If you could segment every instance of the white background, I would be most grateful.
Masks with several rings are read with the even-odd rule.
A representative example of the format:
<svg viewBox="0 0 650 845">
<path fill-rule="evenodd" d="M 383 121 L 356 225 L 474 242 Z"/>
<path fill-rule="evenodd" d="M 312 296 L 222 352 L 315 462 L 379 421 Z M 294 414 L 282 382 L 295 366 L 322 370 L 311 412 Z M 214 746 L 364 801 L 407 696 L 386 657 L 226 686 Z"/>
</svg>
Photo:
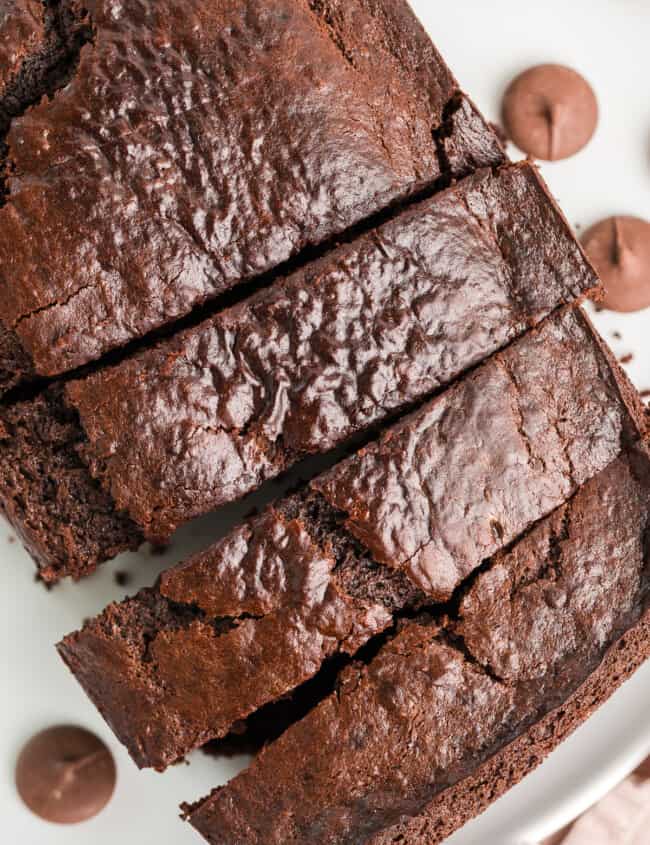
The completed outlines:
<svg viewBox="0 0 650 845">
<path fill-rule="evenodd" d="M 9 542 L 10 528 L 0 521 L 0 616 L 3 626 L 0 673 L 0 795 L 2 842 L 8 845 L 109 845 L 167 845 L 200 842 L 192 830 L 177 819 L 177 805 L 183 800 L 194 800 L 231 776 L 244 761 L 216 761 L 196 752 L 188 765 L 177 766 L 163 775 L 137 771 L 55 654 L 51 644 L 111 601 L 153 581 L 160 568 L 207 544 L 239 517 L 246 505 L 202 521 L 183 532 L 163 559 L 143 552 L 104 566 L 99 574 L 79 585 L 66 584 L 50 592 L 33 582 L 33 565 L 18 544 Z M 567 162 L 544 166 L 543 171 L 572 224 L 583 228 L 602 216 L 618 212 L 650 217 L 650 2 L 646 0 L 548 0 L 544 3 L 508 0 L 413 0 L 414 6 L 461 83 L 489 118 L 497 119 L 501 93 L 512 76 L 533 63 L 552 60 L 568 64 L 583 72 L 594 86 L 600 102 L 601 122 L 597 135 L 587 150 Z M 650 722 L 644 702 L 650 701 L 650 669 L 648 665 L 535 774 L 452 840 L 459 845 L 529 841 L 531 836 L 546 832 L 592 800 L 650 750 Z M 21 806 L 13 788 L 13 770 L 18 749 L 35 730 L 60 721 L 84 724 L 106 739 L 116 755 L 119 781 L 112 804 L 93 821 L 71 828 L 61 828 L 38 821 Z M 619 355 L 633 351 L 635 359 L 627 368 L 639 387 L 650 389 L 650 312 L 625 317 L 604 313 L 596 316 L 596 323 Z M 115 585 L 113 574 L 124 569 L 134 577 L 126 590 Z M 623 339 L 614 342 L 611 331 L 620 330 Z"/>
</svg>

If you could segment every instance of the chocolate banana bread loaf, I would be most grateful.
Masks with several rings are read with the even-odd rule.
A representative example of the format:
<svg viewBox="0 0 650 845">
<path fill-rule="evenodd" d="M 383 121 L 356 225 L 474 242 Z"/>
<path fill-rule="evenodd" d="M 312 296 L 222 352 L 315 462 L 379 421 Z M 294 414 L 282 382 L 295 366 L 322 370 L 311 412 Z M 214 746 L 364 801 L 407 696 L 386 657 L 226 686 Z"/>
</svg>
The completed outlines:
<svg viewBox="0 0 650 845">
<path fill-rule="evenodd" d="M 650 656 L 650 551 L 648 547 L 650 468 L 647 451 L 633 446 L 606 469 L 583 486 L 569 502 L 543 520 L 509 550 L 499 553 L 467 582 L 448 615 L 422 614 L 418 619 L 402 622 L 367 665 L 356 663 L 342 673 L 335 691 L 258 755 L 248 769 L 207 798 L 185 808 L 186 816 L 211 845 L 264 844 L 388 845 L 394 843 L 436 845 L 487 806 L 531 770 Z"/>
<path fill-rule="evenodd" d="M 99 489 L 116 525 L 129 525 L 129 548 L 138 536 L 164 542 L 178 524 L 239 497 L 310 453 L 324 452 L 426 397 L 563 305 L 593 290 L 598 281 L 532 166 L 525 164 L 478 172 L 237 305 L 141 354 L 4 412 L 7 430 L 31 431 L 51 405 L 74 427 L 74 481 L 89 491 L 65 528 L 77 538 L 76 543 L 59 542 L 62 522 L 50 496 L 42 497 L 50 466 L 59 460 L 58 447 L 32 433 L 33 449 L 41 449 L 41 460 L 23 473 L 21 442 L 10 435 L 0 441 L 0 498 L 17 531 L 25 537 L 45 579 L 87 574 L 100 562 L 118 551 L 117 539 L 125 534 L 94 536 L 97 523 L 90 504 Z M 56 483 L 66 485 L 64 468 Z"/>
<path fill-rule="evenodd" d="M 309 246 L 326 241 L 390 205 L 478 167 L 502 164 L 505 155 L 497 138 L 458 89 L 458 85 L 404 0 L 79 0 L 65 0 L 74 14 L 88 13 L 90 32 L 68 85 L 13 120 L 8 134 L 9 160 L 6 201 L 0 212 L 0 320 L 20 351 L 15 362 L 4 360 L 1 368 L 50 376 L 71 370 L 179 318 L 226 289 L 271 270 Z M 21 15 L 35 4 L 22 0 L 15 4 Z"/>
<path fill-rule="evenodd" d="M 61 655 L 138 764 L 161 769 L 212 738 L 224 736 L 259 708 L 292 692 L 338 655 L 353 655 L 373 637 L 390 627 L 398 615 L 450 601 L 466 580 L 488 559 L 572 496 L 585 481 L 602 471 L 639 437 L 644 425 L 642 408 L 580 310 L 567 310 L 547 320 L 427 405 L 388 430 L 379 439 L 299 491 L 233 531 L 211 549 L 164 573 L 155 587 L 110 608 L 59 644 Z"/>
<path fill-rule="evenodd" d="M 531 164 L 476 174 L 211 320 L 114 368 L 105 369 L 68 387 L 67 398 L 78 414 L 88 441 L 83 453 L 91 472 L 150 540 L 165 541 L 178 525 L 246 494 L 308 454 L 327 451 L 354 434 L 427 396 L 525 331 L 557 307 L 581 297 L 598 285 L 597 279 Z"/>
</svg>

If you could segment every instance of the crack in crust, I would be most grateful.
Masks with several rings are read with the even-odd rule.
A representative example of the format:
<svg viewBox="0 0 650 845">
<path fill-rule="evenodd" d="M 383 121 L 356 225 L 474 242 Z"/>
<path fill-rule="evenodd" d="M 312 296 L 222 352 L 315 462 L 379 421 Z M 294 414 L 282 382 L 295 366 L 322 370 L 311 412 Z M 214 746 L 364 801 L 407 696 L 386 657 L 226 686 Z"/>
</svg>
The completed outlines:
<svg viewBox="0 0 650 845">
<path fill-rule="evenodd" d="M 234 840 L 246 829 L 252 843 L 312 842 L 320 838 L 336 841 L 362 841 L 379 845 L 402 841 L 439 842 L 534 767 L 650 654 L 648 572 L 650 561 L 647 539 L 650 457 L 645 447 L 636 445 L 505 551 L 499 553 L 463 584 L 451 607 L 411 615 L 382 635 L 379 649 L 341 672 L 337 687 L 257 757 L 248 769 L 201 801 L 183 807 L 185 817 L 211 841 Z M 504 655 L 520 655 L 517 663 L 485 656 L 495 649 L 504 628 L 510 632 Z M 567 593 L 566 601 L 548 593 L 561 584 Z M 272 819 L 259 814 L 259 807 L 275 806 Z M 544 630 L 556 623 L 551 639 L 544 640 Z M 515 615 L 512 605 L 524 606 L 525 614 Z"/>
<path fill-rule="evenodd" d="M 52 192 L 64 200 L 74 193 L 75 208 L 65 209 L 83 239 L 83 270 L 70 258 L 64 277 L 43 279 L 28 262 L 15 268 L 15 290 L 7 299 L 7 323 L 16 327 L 40 374 L 48 377 L 77 367 L 183 318 L 242 280 L 252 280 L 316 244 L 326 242 L 383 209 L 402 202 L 448 178 L 441 170 L 428 127 L 457 90 L 452 76 L 408 10 L 359 0 L 352 4 L 291 2 L 264 4 L 244 2 L 215 7 L 205 0 L 191 0 L 180 14 L 175 3 L 134 2 L 131 7 L 105 0 L 92 4 L 92 52 L 86 52 L 65 96 L 36 107 L 21 124 L 14 155 L 18 166 L 12 209 L 3 220 L 22 239 L 36 223 L 36 198 L 45 207 Z M 501 164 L 505 157 L 486 125 L 473 135 L 475 166 Z M 66 222 L 51 212 L 45 221 L 57 243 Z M 255 82 L 276 86 L 278 94 L 259 104 Z M 92 226 L 102 214 L 113 222 L 99 243 Z M 300 136 L 285 126 L 304 107 L 306 114 Z M 356 50 L 341 47 L 357 37 L 363 41 L 359 60 L 349 63 Z M 66 178 L 75 154 L 74 185 Z M 122 205 L 129 209 L 128 223 L 118 212 Z M 135 288 L 150 291 L 138 303 Z M 144 85 L 149 74 L 158 81 L 155 87 Z M 331 97 L 327 89 L 336 85 L 341 96 Z M 20 273 L 33 280 L 21 288 Z M 378 76 L 390 77 L 391 85 L 383 85 Z M 97 279 L 88 284 L 89 266 Z M 39 139 L 52 137 L 46 148 Z M 137 309 L 145 299 L 149 310 Z"/>
<path fill-rule="evenodd" d="M 148 690 L 158 688 L 154 705 L 160 738 L 173 725 L 172 755 L 153 757 L 140 729 L 136 739 L 128 739 L 133 726 L 127 709 L 126 727 L 112 724 L 141 765 L 164 767 L 196 745 L 237 729 L 240 744 L 255 736 L 264 741 L 263 721 L 268 718 L 273 732 L 275 703 L 284 699 L 283 726 L 297 712 L 303 717 L 336 688 L 335 679 L 350 662 L 367 665 L 410 624 L 435 627 L 437 637 L 491 682 L 512 690 L 516 680 L 530 676 L 530 658 L 523 654 L 519 663 L 504 663 L 497 648 L 494 658 L 484 630 L 522 632 L 525 626 L 516 620 L 518 603 L 542 600 L 547 612 L 570 633 L 551 642 L 580 643 L 570 632 L 579 623 L 585 641 L 604 642 L 615 623 L 614 616 L 633 612 L 633 597 L 641 590 L 636 556 L 631 556 L 629 567 L 612 567 L 607 584 L 600 583 L 598 595 L 606 595 L 608 610 L 597 610 L 597 627 L 580 622 L 585 600 L 575 585 L 565 612 L 565 594 L 574 570 L 586 576 L 580 589 L 590 590 L 590 578 L 603 578 L 591 564 L 575 563 L 573 557 L 589 544 L 582 529 L 573 530 L 573 513 L 605 508 L 608 513 L 591 517 L 597 536 L 605 522 L 620 525 L 621 536 L 641 519 L 628 506 L 650 482 L 650 471 L 643 470 L 644 452 L 640 450 L 639 473 L 629 455 L 619 459 L 550 515 L 536 522 L 500 552 L 488 558 L 459 583 L 446 604 L 437 603 L 410 583 L 402 572 L 386 570 L 345 527 L 345 513 L 337 512 L 314 490 L 296 494 L 230 535 L 216 548 L 165 574 L 153 593 L 171 620 L 153 628 L 140 660 Z M 152 592 L 146 591 L 127 603 L 108 609 L 100 620 L 62 642 L 60 652 L 92 696 L 96 687 L 94 644 L 84 660 L 83 655 L 102 625 L 112 650 L 116 636 L 130 640 L 129 622 L 120 636 L 112 618 L 148 605 Z M 197 696 L 216 708 L 205 727 L 205 717 L 183 708 Z M 241 680 L 236 713 L 232 708 L 227 679 L 235 676 Z M 278 654 L 258 651 L 267 634 L 282 645 Z M 246 668 L 252 661 L 262 685 L 249 688 Z M 216 674 L 219 692 L 207 690 Z M 540 638 L 533 630 L 529 638 L 533 648 Z M 291 664 L 299 665 L 298 675 L 285 669 Z M 316 677 L 310 693 L 302 688 Z M 297 709 L 290 703 L 295 694 L 300 700 Z M 303 675 L 303 657 L 311 668 Z M 504 654 L 514 655 L 512 646 L 506 646 Z M 332 676 L 332 660 L 338 667 Z"/>
</svg>

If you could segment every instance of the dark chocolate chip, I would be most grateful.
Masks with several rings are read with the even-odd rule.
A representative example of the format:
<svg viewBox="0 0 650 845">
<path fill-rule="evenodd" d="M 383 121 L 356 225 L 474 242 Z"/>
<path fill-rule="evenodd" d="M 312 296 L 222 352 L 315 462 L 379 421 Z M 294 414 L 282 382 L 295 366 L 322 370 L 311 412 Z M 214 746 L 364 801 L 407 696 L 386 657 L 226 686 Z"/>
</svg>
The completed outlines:
<svg viewBox="0 0 650 845">
<path fill-rule="evenodd" d="M 85 729 L 69 725 L 51 727 L 37 734 L 24 746 L 17 761 L 15 777 L 17 789 L 22 799 L 32 812 L 48 821 L 65 824 L 77 823 L 91 818 L 102 810 L 113 794 L 116 778 L 115 764 L 110 751 L 100 739 Z"/>
<path fill-rule="evenodd" d="M 600 221 L 591 227 L 582 238 L 583 246 L 601 278 L 605 289 L 602 305 L 614 311 L 625 312 L 637 311 L 650 305 L 650 222 L 636 217 L 628 216 L 615 216 Z"/>
<path fill-rule="evenodd" d="M 520 149 L 536 158 L 553 161 L 566 158 L 576 153 L 586 145 L 594 134 L 598 121 L 598 104 L 591 86 L 580 74 L 570 68 L 555 64 L 543 64 L 528 69 L 513 80 L 505 94 L 503 104 L 503 120 L 509 136 Z"/>
</svg>

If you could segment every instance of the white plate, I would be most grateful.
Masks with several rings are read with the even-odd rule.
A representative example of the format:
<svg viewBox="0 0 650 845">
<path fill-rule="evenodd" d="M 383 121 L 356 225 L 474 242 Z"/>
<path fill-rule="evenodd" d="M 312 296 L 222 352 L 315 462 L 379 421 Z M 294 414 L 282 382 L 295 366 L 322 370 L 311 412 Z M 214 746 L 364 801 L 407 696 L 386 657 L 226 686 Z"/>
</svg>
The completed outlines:
<svg viewBox="0 0 650 845">
<path fill-rule="evenodd" d="M 110 601 L 153 581 L 158 570 L 209 542 L 241 515 L 245 507 L 240 505 L 185 529 L 164 559 L 143 553 L 124 556 L 84 583 L 59 587 L 49 593 L 33 582 L 33 566 L 18 544 L 8 542 L 9 529 L 0 523 L 0 615 L 3 625 L 0 695 L 0 803 L 4 841 L 13 845 L 116 845 L 180 845 L 199 842 L 192 830 L 176 819 L 179 802 L 197 798 L 234 774 L 244 761 L 215 761 L 197 752 L 188 766 L 177 766 L 163 775 L 138 772 L 54 653 L 51 644 Z M 602 115 L 600 131 L 588 149 L 572 160 L 544 168 L 544 173 L 572 223 L 588 225 L 600 216 L 622 211 L 650 217 L 650 105 L 646 91 L 650 76 L 650 4 L 642 0 L 548 0 L 543 5 L 519 0 L 412 0 L 415 7 L 463 85 L 491 119 L 498 117 L 499 95 L 510 76 L 531 63 L 550 60 L 568 63 L 583 71 L 592 80 L 600 100 Z M 535 773 L 449 841 L 455 845 L 514 845 L 529 843 L 559 827 L 603 794 L 650 752 L 650 720 L 646 709 L 650 696 L 650 668 L 648 664 Z M 20 805 L 13 787 L 13 767 L 19 746 L 39 727 L 61 721 L 85 724 L 104 737 L 115 751 L 119 772 L 116 796 L 105 812 L 85 825 L 64 829 L 37 821 Z M 613 330 L 620 331 L 623 339 L 613 342 L 617 354 L 635 353 L 628 370 L 641 389 L 650 385 L 650 312 L 624 317 L 608 314 L 595 315 L 597 324 L 611 343 Z M 135 575 L 127 590 L 115 586 L 113 573 L 124 569 Z"/>
</svg>

